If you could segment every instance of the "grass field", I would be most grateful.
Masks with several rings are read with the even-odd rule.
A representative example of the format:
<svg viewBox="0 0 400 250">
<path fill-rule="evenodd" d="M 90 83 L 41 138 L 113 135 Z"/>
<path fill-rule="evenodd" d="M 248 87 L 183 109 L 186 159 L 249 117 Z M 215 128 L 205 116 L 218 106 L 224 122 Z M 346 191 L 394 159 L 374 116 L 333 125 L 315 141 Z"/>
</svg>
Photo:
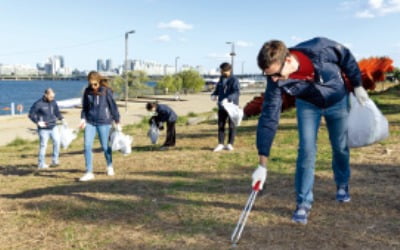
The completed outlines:
<svg viewBox="0 0 400 250">
<path fill-rule="evenodd" d="M 94 159 L 95 181 L 81 183 L 76 181 L 84 172 L 83 142 L 82 133 L 68 150 L 62 151 L 60 167 L 38 172 L 36 168 L 38 142 L 28 142 L 20 139 L 0 149 L 0 249 L 231 249 L 230 236 L 250 192 L 250 177 L 258 161 L 255 140 L 256 119 L 245 120 L 239 129 L 234 152 L 211 153 L 212 149 L 216 144 L 216 120 L 190 126 L 184 125 L 186 118 L 181 118 L 177 131 L 177 148 L 167 151 L 159 151 L 157 146 L 150 145 L 146 122 L 125 127 L 124 132 L 134 136 L 133 153 L 126 157 L 117 152 L 113 154 L 116 177 L 105 176 L 105 161 L 97 141 Z M 380 143 L 368 147 L 352 150 L 351 166 L 352 170 L 351 190 L 352 200 L 348 205 L 335 203 L 335 185 L 332 178 L 330 146 L 325 126 L 320 129 L 316 175 L 314 190 L 315 202 L 307 226 L 295 225 L 290 220 L 295 205 L 293 176 L 297 151 L 297 130 L 293 111 L 284 114 L 274 144 L 269 163 L 269 174 L 265 190 L 257 199 L 237 249 L 400 249 L 400 85 L 383 93 L 371 95 L 390 121 L 390 138 Z"/>
</svg>

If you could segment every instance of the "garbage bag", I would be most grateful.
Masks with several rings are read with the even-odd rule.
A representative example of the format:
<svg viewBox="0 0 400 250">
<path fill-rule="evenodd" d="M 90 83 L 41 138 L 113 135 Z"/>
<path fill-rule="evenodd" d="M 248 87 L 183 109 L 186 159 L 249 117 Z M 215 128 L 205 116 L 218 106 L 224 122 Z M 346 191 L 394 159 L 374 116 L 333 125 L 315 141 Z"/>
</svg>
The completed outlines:
<svg viewBox="0 0 400 250">
<path fill-rule="evenodd" d="M 109 144 L 113 152 L 114 151 L 119 151 L 125 155 L 130 154 L 131 152 L 131 147 L 133 140 L 132 136 L 126 135 L 124 134 L 120 131 L 114 130 L 113 132 L 112 130 L 110 137 Z"/>
<path fill-rule="evenodd" d="M 60 144 L 63 149 L 67 149 L 73 140 L 77 138 L 77 131 L 76 131 L 73 129 L 67 127 L 69 126 L 65 125 L 59 125 L 60 135 Z"/>
<path fill-rule="evenodd" d="M 147 134 L 150 139 L 152 144 L 156 144 L 158 140 L 159 134 L 159 129 L 156 123 L 152 123 L 150 126 L 150 128 Z"/>
<path fill-rule="evenodd" d="M 230 118 L 236 126 L 240 126 L 240 124 L 243 118 L 243 109 L 242 109 L 237 105 L 231 102 L 229 102 L 225 99 L 224 99 L 221 104 L 228 113 L 228 114 Z"/>
<path fill-rule="evenodd" d="M 349 113 L 348 124 L 348 143 L 350 148 L 361 147 L 366 146 L 386 139 L 389 135 L 389 126 L 388 121 L 377 107 L 373 101 L 369 99 L 364 106 L 358 103 L 358 102 L 352 93 L 350 96 L 350 102 L 351 108 Z"/>
</svg>

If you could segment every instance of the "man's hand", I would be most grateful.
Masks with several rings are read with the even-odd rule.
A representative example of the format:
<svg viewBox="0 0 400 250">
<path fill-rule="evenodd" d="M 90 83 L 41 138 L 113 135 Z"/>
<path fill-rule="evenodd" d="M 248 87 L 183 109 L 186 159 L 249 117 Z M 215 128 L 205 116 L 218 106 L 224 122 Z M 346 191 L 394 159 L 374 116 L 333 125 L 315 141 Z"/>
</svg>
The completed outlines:
<svg viewBox="0 0 400 250">
<path fill-rule="evenodd" d="M 211 95 L 211 100 L 213 101 L 217 101 L 218 96 L 214 95 Z"/>
<path fill-rule="evenodd" d="M 40 121 L 36 124 L 41 128 L 45 128 L 46 127 L 46 123 L 44 121 Z"/>
<path fill-rule="evenodd" d="M 255 185 L 260 181 L 259 190 L 262 190 L 264 184 L 267 177 L 267 171 L 266 167 L 262 166 L 263 165 L 258 165 L 257 169 L 253 172 L 252 179 L 252 188 L 255 188 Z"/>
<path fill-rule="evenodd" d="M 79 126 L 80 129 L 84 129 L 86 126 L 86 120 L 85 119 L 81 119 Z"/>
<path fill-rule="evenodd" d="M 61 120 L 63 126 L 68 126 L 68 124 L 66 120 L 64 119 Z"/>
<path fill-rule="evenodd" d="M 118 132 L 122 132 L 122 125 L 121 127 L 120 123 L 116 123 L 115 127 Z"/>
<path fill-rule="evenodd" d="M 356 98 L 359 103 L 363 106 L 365 105 L 369 98 L 367 91 L 361 86 L 354 88 L 354 93 Z"/>
</svg>

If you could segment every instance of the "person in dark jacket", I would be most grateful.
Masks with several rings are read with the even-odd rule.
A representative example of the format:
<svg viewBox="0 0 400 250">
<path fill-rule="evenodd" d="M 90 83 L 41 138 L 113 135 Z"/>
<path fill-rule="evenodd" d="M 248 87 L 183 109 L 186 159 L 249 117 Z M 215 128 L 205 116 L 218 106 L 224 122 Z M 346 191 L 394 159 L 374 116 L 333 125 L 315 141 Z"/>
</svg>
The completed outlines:
<svg viewBox="0 0 400 250">
<path fill-rule="evenodd" d="M 89 86 L 85 89 L 82 100 L 82 107 L 80 128 L 85 129 L 84 138 L 85 163 L 86 169 L 86 174 L 79 179 L 81 181 L 88 181 L 94 179 L 92 157 L 92 146 L 97 132 L 105 157 L 107 165 L 107 175 L 112 177 L 115 173 L 112 163 L 112 150 L 108 143 L 112 122 L 115 122 L 117 130 L 121 131 L 120 116 L 116 103 L 114 99 L 112 90 L 108 87 L 107 80 L 101 76 L 98 72 L 93 71 L 89 73 L 88 78 Z"/>
<path fill-rule="evenodd" d="M 238 79 L 232 75 L 232 66 L 228 63 L 225 62 L 220 65 L 221 76 L 219 81 L 216 86 L 214 91 L 211 95 L 211 99 L 218 102 L 218 144 L 214 150 L 215 153 L 224 149 L 231 151 L 235 148 L 233 148 L 236 132 L 236 127 L 234 123 L 230 118 L 227 112 L 222 105 L 223 100 L 224 101 L 232 102 L 238 106 L 239 102 L 240 88 Z M 225 137 L 225 126 L 227 120 L 229 124 L 229 131 L 228 144 L 224 147 Z"/>
<path fill-rule="evenodd" d="M 299 141 L 295 180 L 296 201 L 297 205 L 292 218 L 293 222 L 306 224 L 313 201 L 313 188 L 318 129 L 323 115 L 325 119 L 332 149 L 332 167 L 337 190 L 335 199 L 339 202 L 349 202 L 350 155 L 347 138 L 347 123 L 349 111 L 348 91 L 345 87 L 343 73 L 347 76 L 354 88 L 354 92 L 358 101 L 363 105 L 368 99 L 368 94 L 362 86 L 360 70 L 354 57 L 346 47 L 334 41 L 318 37 L 299 44 L 289 50 L 282 41 L 274 40 L 265 43 L 258 54 L 258 64 L 263 73 L 267 78 L 267 84 L 263 106 L 257 129 L 257 145 L 259 157 L 259 165 L 253 174 L 253 187 L 258 182 L 264 184 L 267 174 L 266 166 L 272 144 L 279 122 L 282 100 L 281 95 L 283 91 L 292 96 L 296 97 L 296 101 Z"/>
<path fill-rule="evenodd" d="M 154 114 L 150 120 L 150 123 L 155 122 L 160 129 L 163 129 L 163 125 L 162 125 L 165 121 L 167 124 L 167 132 L 166 139 L 162 147 L 162 149 L 166 149 L 170 147 L 174 147 L 176 143 L 176 132 L 175 125 L 178 117 L 174 111 L 168 106 L 163 104 L 159 104 L 155 102 L 150 102 L 145 105 L 147 106 L 146 107 L 147 111 L 152 112 Z"/>
<path fill-rule="evenodd" d="M 50 88 L 46 89 L 42 98 L 41 98 L 33 104 L 30 110 L 29 115 L 30 120 L 36 124 L 37 126 L 40 144 L 40 147 L 38 157 L 38 169 L 46 169 L 50 167 L 45 163 L 45 157 L 48 139 L 51 138 L 53 145 L 52 166 L 56 166 L 59 165 L 60 137 L 59 131 L 56 125 L 57 120 L 61 120 L 65 123 L 61 114 L 58 106 L 55 100 L 55 95 L 54 91 Z"/>
</svg>

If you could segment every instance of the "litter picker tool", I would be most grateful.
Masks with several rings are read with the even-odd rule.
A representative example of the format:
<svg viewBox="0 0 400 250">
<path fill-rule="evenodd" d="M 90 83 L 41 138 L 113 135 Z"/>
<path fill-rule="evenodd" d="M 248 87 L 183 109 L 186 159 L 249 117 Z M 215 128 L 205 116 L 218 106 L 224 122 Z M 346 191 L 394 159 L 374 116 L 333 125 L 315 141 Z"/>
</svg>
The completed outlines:
<svg viewBox="0 0 400 250">
<path fill-rule="evenodd" d="M 239 218 L 239 220 L 232 234 L 231 239 L 233 246 L 236 246 L 237 242 L 239 241 L 245 225 L 248 217 L 254 204 L 256 198 L 258 193 L 260 190 L 261 181 L 258 181 L 254 186 L 245 206 Z"/>
</svg>

